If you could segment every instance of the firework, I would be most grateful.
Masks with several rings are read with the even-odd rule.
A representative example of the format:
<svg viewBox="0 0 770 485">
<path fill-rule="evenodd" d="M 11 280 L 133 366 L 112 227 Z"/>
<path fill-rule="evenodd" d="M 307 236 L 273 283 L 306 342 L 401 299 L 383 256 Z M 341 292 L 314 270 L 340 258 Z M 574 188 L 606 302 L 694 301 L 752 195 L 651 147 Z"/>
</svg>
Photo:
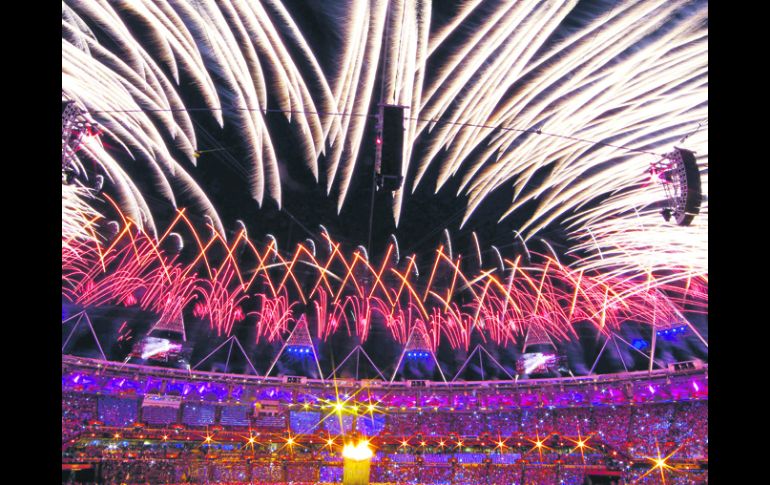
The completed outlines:
<svg viewBox="0 0 770 485">
<path fill-rule="evenodd" d="M 217 271 L 212 279 L 203 280 L 197 288 L 201 297 L 200 302 L 196 304 L 194 315 L 200 318 L 207 318 L 212 328 L 216 329 L 217 335 L 229 335 L 235 323 L 242 321 L 245 317 L 242 307 L 243 302 L 249 298 L 243 294 L 242 285 L 232 285 L 235 272 L 230 266 L 224 270 Z"/>
<path fill-rule="evenodd" d="M 194 230 L 181 212 L 158 242 L 128 221 L 109 243 L 100 244 L 100 238 L 77 239 L 63 249 L 63 296 L 78 305 L 93 306 L 118 303 L 133 305 L 160 315 L 161 321 L 178 318 L 189 307 L 195 317 L 207 320 L 217 335 L 230 335 L 236 324 L 255 325 L 258 340 L 272 342 L 286 335 L 294 321 L 314 316 L 317 338 L 324 340 L 344 328 L 348 335 L 364 343 L 376 321 L 383 325 L 397 342 L 404 344 L 417 326 L 426 336 L 426 342 L 434 351 L 445 340 L 452 348 L 468 350 L 474 335 L 502 346 L 517 342 L 531 330 L 545 332 L 556 340 L 576 339 L 575 324 L 587 323 L 603 334 L 618 330 L 624 322 L 631 321 L 658 327 L 684 320 L 684 312 L 703 312 L 707 307 L 707 279 L 694 274 L 683 278 L 678 273 L 615 275 L 567 266 L 552 257 L 532 252 L 533 261 L 523 266 L 521 258 L 503 260 L 502 270 L 496 264 L 468 274 L 461 270 L 462 253 L 451 259 L 441 245 L 423 266 L 431 268 L 428 278 L 421 279 L 412 267 L 418 264 L 415 258 L 407 258 L 401 267 L 388 250 L 379 263 L 371 264 L 356 250 L 348 257 L 339 243 L 329 240 L 333 250 L 325 259 L 316 259 L 303 243 L 285 255 L 275 249 L 278 241 L 271 239 L 261 250 L 246 238 L 244 231 L 230 244 L 211 230 L 208 241 L 193 231 L 198 251 L 183 262 L 178 254 L 169 256 L 160 243 L 176 229 Z M 253 262 L 253 269 L 244 272 L 239 254 Z M 246 314 L 247 304 L 257 308 Z"/>
<path fill-rule="evenodd" d="M 342 13 L 325 4 L 318 16 L 319 26 L 340 37 L 319 52 L 279 0 L 257 1 L 155 3 L 147 0 L 117 3 L 66 1 L 62 4 L 62 90 L 91 114 L 109 139 L 147 167 L 160 194 L 175 205 L 178 192 L 191 193 L 199 210 L 210 217 L 220 234 L 225 234 L 215 207 L 188 172 L 199 156 L 195 118 L 210 119 L 239 131 L 247 154 L 243 169 L 249 193 L 260 205 L 267 197 L 282 203 L 276 143 L 267 115 L 271 110 L 283 113 L 292 132 L 291 142 L 300 148 L 302 165 L 316 178 L 324 171 L 327 194 L 336 188 L 338 210 L 342 208 L 361 153 L 368 142 L 363 135 L 371 117 L 365 109 L 375 100 L 407 106 L 403 168 L 404 186 L 393 194 L 393 215 L 400 220 L 409 194 L 426 182 L 440 191 L 452 177 L 459 177 L 459 192 L 468 198 L 463 224 L 489 195 L 503 186 L 514 186 L 514 199 L 503 217 L 516 213 L 528 202 L 538 202 L 520 228 L 526 240 L 553 221 L 574 215 L 575 237 L 585 242 L 585 228 L 596 226 L 600 248 L 614 247 L 615 239 L 603 232 L 637 223 L 634 210 L 648 207 L 651 193 L 641 183 L 653 154 L 666 152 L 696 126 L 704 128 L 686 142 L 707 168 L 708 51 L 708 2 L 641 0 L 588 7 L 577 2 L 467 2 L 449 15 L 428 2 L 354 0 Z M 112 153 L 93 145 L 80 153 L 102 165 L 132 219 L 151 228 L 154 223 L 143 196 Z M 630 232 L 610 261 L 628 263 L 635 253 L 624 244 L 645 252 L 647 232 Z M 616 193 L 615 197 L 586 212 L 597 196 Z M 705 219 L 700 218 L 697 238 L 705 241 Z M 429 168 L 436 166 L 437 179 L 426 179 Z M 170 147 L 180 150 L 186 160 L 176 160 Z M 181 93 L 182 78 L 194 93 Z M 128 25 L 142 25 L 141 36 Z M 190 98 L 199 100 L 194 107 L 184 102 Z M 101 42 L 96 27 L 110 42 Z"/>
</svg>

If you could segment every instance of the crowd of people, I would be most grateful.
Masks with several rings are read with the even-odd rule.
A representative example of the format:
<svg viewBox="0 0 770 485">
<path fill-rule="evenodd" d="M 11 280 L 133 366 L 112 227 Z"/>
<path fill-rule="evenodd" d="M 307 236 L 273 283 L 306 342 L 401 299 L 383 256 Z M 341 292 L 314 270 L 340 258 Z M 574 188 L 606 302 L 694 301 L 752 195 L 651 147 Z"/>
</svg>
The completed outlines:
<svg viewBox="0 0 770 485">
<path fill-rule="evenodd" d="M 695 402 L 686 402 L 677 407 L 674 417 L 671 424 L 669 440 L 681 448 L 678 453 L 682 458 L 699 458 L 708 456 L 708 405 L 707 401 L 697 401 Z"/>
<path fill-rule="evenodd" d="M 510 436 L 521 431 L 521 410 L 512 410 L 509 412 L 500 412 L 487 414 L 485 422 L 485 430 L 495 437 L 499 435 L 504 436 Z"/>
<path fill-rule="evenodd" d="M 192 403 L 183 407 L 182 416 L 182 423 L 191 426 L 195 426 L 202 427 L 215 424 L 216 414 L 216 406 L 209 404 Z"/>
<path fill-rule="evenodd" d="M 62 393 L 62 443 L 66 444 L 81 434 L 85 429 L 88 422 L 93 419 L 96 414 L 97 406 L 96 396 L 88 394 L 72 393 Z"/>
<path fill-rule="evenodd" d="M 142 421 L 151 425 L 168 425 L 176 422 L 178 417 L 178 409 L 172 407 L 154 406 L 148 406 L 143 408 L 142 413 Z"/>
<path fill-rule="evenodd" d="M 554 484 L 559 483 L 559 476 L 557 467 L 547 466 L 527 466 L 529 467 L 523 467 L 522 483 Z"/>
<path fill-rule="evenodd" d="M 111 396 L 100 396 L 98 399 L 98 420 L 109 426 L 128 426 L 137 421 L 138 415 L 138 401 L 134 398 L 123 398 Z"/>
<path fill-rule="evenodd" d="M 468 413 L 447 414 L 452 418 L 450 424 L 449 433 L 454 433 L 462 437 L 476 437 L 485 427 L 483 423 L 485 419 L 483 415 L 475 412 Z"/>
<path fill-rule="evenodd" d="M 293 485 L 312 484 L 340 483 L 343 475 L 343 466 L 319 466 L 315 464 L 278 465 L 268 464 L 216 464 L 201 462 L 182 463 L 171 460 L 105 460 L 100 463 L 93 476 L 94 482 L 107 484 L 184 483 L 212 483 L 238 485 L 252 484 L 273 485 L 289 483 Z M 484 484 L 541 485 L 545 484 L 580 485 L 585 483 L 586 469 L 567 465 L 531 465 L 519 464 L 491 466 L 486 464 L 466 465 L 428 465 L 406 464 L 377 465 L 373 464 L 370 469 L 370 482 L 374 485 L 409 484 L 422 485 L 465 484 L 469 483 Z M 683 471 L 666 471 L 664 479 L 657 470 L 650 471 L 649 467 L 628 468 L 623 474 L 626 483 L 696 485 L 707 483 L 707 473 L 701 470 Z M 68 477 L 63 476 L 63 483 L 69 482 Z"/>
<path fill-rule="evenodd" d="M 175 472 L 177 465 L 171 461 L 157 461 L 147 462 L 143 461 L 103 460 L 99 466 L 99 473 L 100 483 L 116 484 L 119 483 L 163 483 L 174 479 Z"/>
<path fill-rule="evenodd" d="M 318 475 L 320 470 L 318 464 L 309 465 L 306 463 L 290 463 L 286 465 L 285 474 L 285 480 L 289 482 L 307 482 L 314 483 L 318 481 L 319 477 Z"/>
<path fill-rule="evenodd" d="M 152 406 L 141 407 L 136 399 L 65 392 L 62 398 L 62 419 L 63 441 L 72 440 L 85 430 L 89 421 L 96 420 L 107 426 L 129 427 L 139 420 L 150 425 L 167 425 L 181 422 L 192 427 L 209 426 L 221 421 L 230 428 L 238 429 L 238 423 L 256 428 L 286 429 L 287 424 L 294 433 L 323 432 L 339 435 L 357 429 L 369 436 L 382 432 L 394 436 L 415 439 L 426 439 L 434 446 L 439 438 L 458 440 L 488 435 L 491 441 L 537 437 L 544 438 L 554 433 L 561 437 L 588 438 L 588 444 L 599 442 L 634 456 L 655 456 L 658 451 L 668 453 L 675 447 L 680 447 L 681 457 L 702 458 L 708 454 L 708 401 L 688 401 L 673 403 L 655 403 L 632 406 L 604 406 L 548 409 L 542 408 L 485 412 L 451 412 L 436 411 L 402 412 L 376 415 L 376 421 L 370 417 L 359 418 L 371 421 L 358 426 L 352 415 L 333 416 L 323 421 L 322 426 L 314 426 L 302 417 L 312 415 L 316 424 L 319 413 L 292 413 L 290 421 L 286 413 L 272 416 L 248 417 L 246 406 L 237 406 L 233 415 L 226 405 L 217 413 L 217 407 L 209 404 L 185 403 L 181 410 Z"/>
<path fill-rule="evenodd" d="M 380 434 L 386 427 L 386 420 L 384 415 L 378 414 L 373 414 L 371 415 L 359 416 L 356 423 L 356 430 L 365 436 L 375 436 Z"/>
<path fill-rule="evenodd" d="M 632 411 L 631 407 L 625 406 L 616 407 L 614 406 L 606 406 L 604 407 L 598 407 L 592 410 L 590 421 L 590 430 L 596 430 L 598 437 L 611 446 L 618 448 L 624 447 L 628 440 L 630 419 Z M 595 423 L 599 423 L 600 427 L 595 427 Z"/>
<path fill-rule="evenodd" d="M 703 458 L 707 456 L 707 436 L 708 408 L 707 401 L 657 403 L 634 406 L 605 406 L 556 409 L 539 408 L 509 411 L 479 412 L 456 412 L 452 413 L 428 411 L 390 414 L 386 416 L 385 431 L 397 436 L 436 440 L 440 437 L 454 437 L 458 439 L 481 436 L 486 431 L 492 441 L 520 436 L 544 438 L 553 434 L 572 439 L 587 439 L 587 444 L 601 442 L 614 449 L 626 452 L 633 456 L 654 456 L 658 450 L 670 452 L 673 446 L 681 446 L 682 458 Z"/>
<path fill-rule="evenodd" d="M 627 480 L 644 479 L 639 483 L 659 483 L 660 473 L 643 474 L 651 468 L 647 457 L 665 456 L 673 452 L 675 459 L 706 459 L 708 452 L 708 402 L 704 400 L 630 405 L 603 405 L 557 408 L 541 407 L 499 410 L 463 410 L 405 409 L 369 416 L 369 422 L 360 425 L 352 415 L 333 416 L 314 428 L 316 433 L 337 435 L 355 429 L 367 436 L 384 434 L 407 439 L 408 446 L 380 449 L 372 463 L 372 483 L 447 483 L 582 484 L 586 466 L 605 466 L 611 458 L 619 460 Z M 94 426 L 133 427 L 138 423 L 183 424 L 191 430 L 216 423 L 237 431 L 251 425 L 255 431 L 263 427 L 301 433 L 312 428 L 304 415 L 291 410 L 255 416 L 253 407 L 242 405 L 217 405 L 200 402 L 183 402 L 180 408 L 168 410 L 168 416 L 155 416 L 158 406 L 145 406 L 136 398 L 65 391 L 62 397 L 62 421 L 63 449 L 68 449 L 81 438 L 74 450 L 63 454 L 63 460 L 99 462 L 100 483 L 181 483 L 213 481 L 219 483 L 299 483 L 340 482 L 343 464 L 338 454 L 312 446 L 298 452 L 294 460 L 278 460 L 271 463 L 269 450 L 261 449 L 248 464 L 240 444 L 219 443 L 215 450 L 198 450 L 186 445 L 171 454 L 168 446 L 139 445 L 120 440 L 92 438 Z M 696 470 L 689 472 L 667 472 L 666 483 L 700 483 L 705 474 Z M 457 441 L 478 438 L 489 441 L 480 448 L 458 450 Z M 543 449 L 535 448 L 533 438 L 543 439 Z M 497 440 L 503 440 L 509 449 L 494 447 Z M 586 447 L 578 450 L 576 438 L 585 440 Z"/>
<path fill-rule="evenodd" d="M 343 476 L 343 468 L 340 466 L 321 466 L 319 470 L 319 481 L 323 482 L 327 482 L 336 483 L 342 482 Z"/>
<path fill-rule="evenodd" d="M 250 422 L 250 415 L 252 410 L 249 406 L 241 405 L 236 405 L 234 406 L 223 406 L 221 411 L 220 424 L 229 427 L 234 427 L 232 428 L 249 426 Z"/>
<path fill-rule="evenodd" d="M 685 472 L 675 471 L 666 471 L 663 479 L 659 470 L 649 473 L 649 467 L 638 467 L 640 468 L 631 469 L 626 477 L 626 483 L 638 483 L 648 485 L 664 485 L 703 485 L 708 483 L 707 476 L 707 472 L 699 470 Z"/>
</svg>

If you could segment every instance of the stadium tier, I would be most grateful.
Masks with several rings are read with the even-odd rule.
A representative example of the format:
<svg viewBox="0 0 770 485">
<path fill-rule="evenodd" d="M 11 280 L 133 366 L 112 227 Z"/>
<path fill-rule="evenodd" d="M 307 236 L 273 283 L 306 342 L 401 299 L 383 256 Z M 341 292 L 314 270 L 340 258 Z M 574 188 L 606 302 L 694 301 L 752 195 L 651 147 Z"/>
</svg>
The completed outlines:
<svg viewBox="0 0 770 485">
<path fill-rule="evenodd" d="M 88 466 L 95 481 L 107 483 L 342 483 L 341 446 L 352 436 L 365 436 L 375 451 L 371 471 L 371 483 L 452 483 L 581 484 L 589 474 L 615 475 L 631 483 L 706 483 L 708 445 L 708 368 L 604 375 L 581 378 L 483 382 L 431 383 L 425 387 L 411 387 L 409 382 L 296 380 L 183 371 L 63 356 L 62 379 L 63 407 L 62 419 L 64 464 Z"/>
</svg>

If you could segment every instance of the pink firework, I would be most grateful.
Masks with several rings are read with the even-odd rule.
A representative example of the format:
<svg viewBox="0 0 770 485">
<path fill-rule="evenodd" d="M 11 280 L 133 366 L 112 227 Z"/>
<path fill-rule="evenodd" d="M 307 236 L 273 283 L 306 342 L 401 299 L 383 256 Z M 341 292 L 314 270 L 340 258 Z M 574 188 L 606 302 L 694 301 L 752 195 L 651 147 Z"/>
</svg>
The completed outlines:
<svg viewBox="0 0 770 485">
<path fill-rule="evenodd" d="M 242 286 L 234 282 L 235 272 L 233 268 L 229 266 L 223 270 L 215 271 L 212 279 L 202 281 L 196 289 L 200 298 L 200 302 L 196 304 L 196 316 L 208 318 L 211 328 L 216 330 L 218 336 L 225 335 L 229 336 L 235 323 L 245 320 L 241 304 L 249 297 L 244 294 Z"/>
<path fill-rule="evenodd" d="M 372 262 L 361 248 L 347 257 L 340 244 L 328 239 L 329 249 L 322 258 L 301 244 L 291 252 L 279 252 L 274 238 L 260 249 L 247 239 L 243 230 L 229 243 L 214 231 L 202 239 L 181 210 L 173 223 L 157 241 L 124 218 L 124 227 L 103 246 L 96 237 L 71 240 L 62 251 L 62 296 L 84 307 L 112 304 L 135 305 L 161 315 L 161 319 L 177 319 L 190 305 L 196 317 L 206 319 L 217 335 L 230 335 L 236 323 L 253 318 L 258 341 L 275 341 L 287 333 L 291 323 L 302 317 L 297 305 L 308 307 L 315 318 L 316 336 L 324 341 L 344 327 L 347 334 L 366 342 L 376 321 L 384 325 L 396 341 L 404 345 L 417 326 L 424 330 L 434 350 L 442 340 L 454 348 L 467 350 L 474 338 L 504 346 L 520 341 L 532 329 L 544 331 L 555 340 L 574 339 L 576 324 L 588 323 L 606 335 L 630 320 L 654 327 L 683 319 L 682 314 L 707 311 L 708 275 L 654 274 L 605 274 L 569 267 L 548 256 L 533 254 L 535 261 L 523 266 L 521 258 L 502 260 L 490 267 L 466 273 L 462 269 L 463 255 L 452 257 L 440 246 L 423 267 L 430 269 L 420 278 L 416 259 L 412 257 L 399 267 L 391 244 L 379 262 Z M 191 231 L 196 252 L 186 265 L 161 249 L 161 243 L 180 223 Z M 245 252 L 255 263 L 243 272 L 240 256 Z M 253 304 L 257 309 L 245 315 L 244 305 Z"/>
<path fill-rule="evenodd" d="M 255 327 L 257 331 L 256 340 L 259 341 L 263 339 L 269 342 L 276 341 L 288 332 L 289 324 L 295 320 L 293 314 L 293 308 L 296 303 L 289 303 L 289 299 L 285 292 L 275 297 L 262 294 L 256 295 L 261 309 L 255 312 L 251 312 L 246 315 L 256 315 Z"/>
</svg>

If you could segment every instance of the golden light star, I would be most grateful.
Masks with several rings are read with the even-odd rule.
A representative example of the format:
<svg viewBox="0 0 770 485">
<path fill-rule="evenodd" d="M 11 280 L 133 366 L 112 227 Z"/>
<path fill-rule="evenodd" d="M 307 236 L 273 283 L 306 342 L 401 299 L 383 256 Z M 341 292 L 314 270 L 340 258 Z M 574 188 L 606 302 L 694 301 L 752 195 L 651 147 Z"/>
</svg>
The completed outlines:
<svg viewBox="0 0 770 485">
<path fill-rule="evenodd" d="M 254 450 L 254 445 L 257 444 L 256 437 L 253 433 L 251 429 L 249 429 L 249 433 L 248 436 L 244 435 L 239 436 L 247 441 L 245 443 L 242 448 L 251 447 L 252 451 Z"/>
<path fill-rule="evenodd" d="M 665 457 L 661 457 L 659 445 L 656 439 L 656 447 L 657 457 L 644 457 L 653 462 L 654 466 L 637 479 L 637 483 L 645 477 L 656 470 L 660 470 L 661 478 L 663 484 L 666 485 L 665 475 L 664 470 L 678 471 L 675 468 L 668 464 L 668 460 L 680 450 L 683 445 L 681 445 L 675 449 Z"/>
<path fill-rule="evenodd" d="M 570 441 L 576 445 L 570 452 L 571 453 L 575 452 L 576 450 L 580 450 L 581 456 L 584 463 L 585 461 L 584 450 L 587 449 L 592 450 L 595 449 L 587 445 L 587 443 L 590 438 L 590 436 L 583 438 L 578 429 L 578 439 L 574 440 L 564 437 L 569 441 Z"/>
<path fill-rule="evenodd" d="M 537 449 L 540 456 L 542 458 L 543 449 L 549 450 L 550 448 L 544 444 L 546 440 L 540 439 L 539 432 L 536 436 L 536 440 L 532 441 L 534 440 L 526 439 L 535 445 L 532 448 L 524 454 L 527 454 Z"/>
</svg>

